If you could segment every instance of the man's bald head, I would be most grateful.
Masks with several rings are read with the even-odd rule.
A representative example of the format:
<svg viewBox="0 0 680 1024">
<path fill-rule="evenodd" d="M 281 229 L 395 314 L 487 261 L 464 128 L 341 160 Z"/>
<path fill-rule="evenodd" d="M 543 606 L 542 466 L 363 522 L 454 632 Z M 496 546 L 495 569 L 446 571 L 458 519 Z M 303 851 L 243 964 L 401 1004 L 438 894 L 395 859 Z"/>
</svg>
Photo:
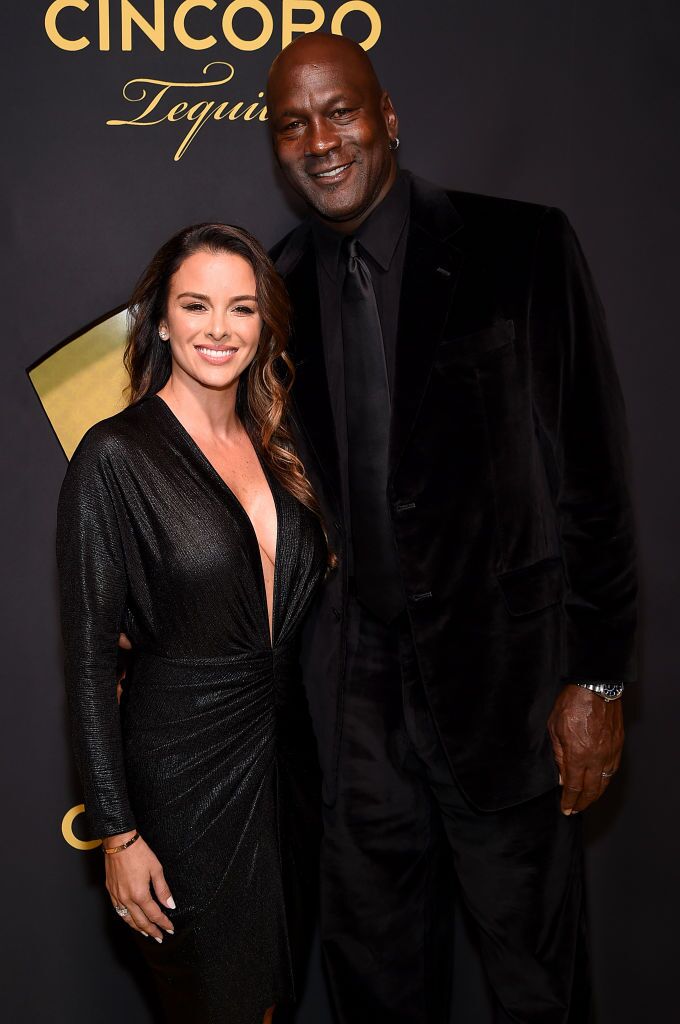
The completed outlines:
<svg viewBox="0 0 680 1024">
<path fill-rule="evenodd" d="M 305 66 L 334 65 L 341 64 L 352 77 L 363 82 L 368 90 L 379 100 L 382 90 L 371 61 L 367 54 L 357 42 L 343 36 L 320 32 L 302 34 L 282 50 L 272 63 L 269 73 L 267 87 L 267 102 L 269 111 L 276 102 L 278 91 L 290 81 L 290 76 L 302 73 Z"/>
<path fill-rule="evenodd" d="M 392 151 L 397 130 L 397 119 L 388 95 L 381 87 L 371 62 L 364 50 L 351 39 L 325 33 L 309 33 L 299 37 L 279 54 L 271 67 L 267 89 L 267 104 L 275 151 L 284 175 L 292 186 L 322 218 L 341 231 L 352 232 L 385 195 L 394 180 L 396 165 Z"/>
</svg>

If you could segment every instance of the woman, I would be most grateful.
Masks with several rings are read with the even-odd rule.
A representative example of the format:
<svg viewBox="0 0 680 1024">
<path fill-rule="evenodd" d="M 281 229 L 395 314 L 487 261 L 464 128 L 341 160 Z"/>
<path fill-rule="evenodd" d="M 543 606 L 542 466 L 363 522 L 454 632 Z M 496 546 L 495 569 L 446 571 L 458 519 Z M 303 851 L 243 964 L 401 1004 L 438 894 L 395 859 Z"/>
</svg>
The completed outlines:
<svg viewBox="0 0 680 1024">
<path fill-rule="evenodd" d="M 130 407 L 91 428 L 73 456 L 59 499 L 58 546 L 67 686 L 87 813 L 95 834 L 103 837 L 107 888 L 117 913 L 136 935 L 155 978 L 167 1020 L 191 1024 L 260 1024 L 292 997 L 299 877 L 314 841 L 314 762 L 306 709 L 296 670 L 299 625 L 328 559 L 313 493 L 291 445 L 285 421 L 292 366 L 285 352 L 289 312 L 285 290 L 262 248 L 245 230 L 212 223 L 182 230 L 159 250 L 134 291 L 125 360 L 130 378 Z M 122 629 L 135 648 L 119 707 L 116 698 L 117 640 Z"/>
</svg>

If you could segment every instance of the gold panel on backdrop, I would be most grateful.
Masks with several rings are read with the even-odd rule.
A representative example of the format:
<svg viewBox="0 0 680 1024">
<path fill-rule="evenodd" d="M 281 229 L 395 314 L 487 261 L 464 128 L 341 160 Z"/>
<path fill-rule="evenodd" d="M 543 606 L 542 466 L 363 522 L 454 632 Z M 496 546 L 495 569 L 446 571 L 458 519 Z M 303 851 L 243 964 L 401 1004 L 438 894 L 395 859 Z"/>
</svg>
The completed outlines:
<svg viewBox="0 0 680 1024">
<path fill-rule="evenodd" d="M 101 845 L 101 839 L 89 840 L 81 840 L 75 835 L 73 827 L 76 818 L 83 814 L 85 810 L 84 804 L 79 804 L 69 809 L 63 818 L 61 827 L 64 840 L 73 848 L 83 851 L 88 851 L 96 848 Z"/>
<path fill-rule="evenodd" d="M 86 431 L 95 423 L 122 410 L 126 403 L 123 393 L 127 380 L 122 361 L 126 329 L 126 311 L 122 310 L 66 342 L 29 370 L 29 377 L 60 443 L 69 459 Z"/>
</svg>

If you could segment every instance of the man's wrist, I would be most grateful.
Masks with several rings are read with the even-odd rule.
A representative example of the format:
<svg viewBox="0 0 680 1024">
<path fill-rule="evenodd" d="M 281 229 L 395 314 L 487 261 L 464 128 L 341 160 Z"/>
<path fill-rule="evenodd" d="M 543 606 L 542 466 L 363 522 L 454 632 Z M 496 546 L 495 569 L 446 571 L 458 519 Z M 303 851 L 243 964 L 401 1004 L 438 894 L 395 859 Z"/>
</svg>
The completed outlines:
<svg viewBox="0 0 680 1024">
<path fill-rule="evenodd" d="M 621 681 L 606 680 L 608 681 L 576 681 L 575 685 L 595 693 L 607 702 L 618 700 L 623 695 L 624 685 Z"/>
</svg>

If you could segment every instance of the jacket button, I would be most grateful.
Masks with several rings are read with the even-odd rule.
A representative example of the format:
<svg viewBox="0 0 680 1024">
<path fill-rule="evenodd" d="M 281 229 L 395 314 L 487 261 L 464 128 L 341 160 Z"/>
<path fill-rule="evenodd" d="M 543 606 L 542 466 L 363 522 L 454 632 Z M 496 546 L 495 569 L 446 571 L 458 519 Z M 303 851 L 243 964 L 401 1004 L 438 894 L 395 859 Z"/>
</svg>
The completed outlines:
<svg viewBox="0 0 680 1024">
<path fill-rule="evenodd" d="M 331 611 L 336 621 L 340 621 L 342 617 L 342 614 L 339 608 L 335 607 L 332 607 Z"/>
<path fill-rule="evenodd" d="M 337 520 L 333 522 L 334 529 L 335 528 L 339 533 L 343 534 L 343 527 L 342 523 L 338 520 Z"/>
</svg>

